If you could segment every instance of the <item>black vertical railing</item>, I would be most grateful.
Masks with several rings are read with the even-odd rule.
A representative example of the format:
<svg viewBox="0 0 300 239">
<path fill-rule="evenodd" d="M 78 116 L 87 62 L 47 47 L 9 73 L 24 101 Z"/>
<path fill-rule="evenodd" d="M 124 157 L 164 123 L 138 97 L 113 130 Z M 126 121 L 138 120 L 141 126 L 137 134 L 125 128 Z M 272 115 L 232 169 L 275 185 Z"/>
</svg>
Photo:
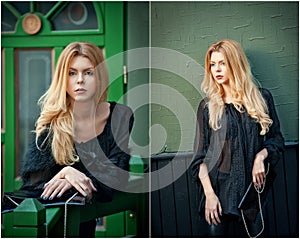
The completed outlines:
<svg viewBox="0 0 300 239">
<path fill-rule="evenodd" d="M 196 200 L 197 195 L 195 183 L 192 180 L 188 170 L 182 176 L 169 185 L 159 190 L 151 192 L 151 237 L 205 237 L 205 223 L 199 219 L 197 211 L 198 206 Z M 264 237 L 299 237 L 299 189 L 299 146 L 298 142 L 287 142 L 283 160 L 280 160 L 276 166 L 277 175 L 272 188 L 267 198 L 267 203 L 264 210 L 265 226 Z M 189 166 L 193 152 L 185 152 L 183 153 L 166 153 L 159 155 L 152 156 L 151 164 L 152 172 L 166 166 L 176 155 L 176 159 Z M 152 180 L 156 180 L 155 184 L 159 183 L 160 177 L 152 177 Z M 167 174 L 172 177 L 173 173 L 171 168 Z"/>
</svg>

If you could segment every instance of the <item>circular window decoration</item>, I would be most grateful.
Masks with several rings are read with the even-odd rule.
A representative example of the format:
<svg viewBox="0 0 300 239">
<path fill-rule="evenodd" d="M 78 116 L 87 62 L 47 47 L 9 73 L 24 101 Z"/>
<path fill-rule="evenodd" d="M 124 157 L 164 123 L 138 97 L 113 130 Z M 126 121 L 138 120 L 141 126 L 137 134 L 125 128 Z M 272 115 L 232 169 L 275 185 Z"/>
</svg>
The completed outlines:
<svg viewBox="0 0 300 239">
<path fill-rule="evenodd" d="M 75 25 L 81 25 L 85 23 L 88 17 L 88 14 L 86 6 L 82 3 L 71 3 L 68 7 L 68 17 L 71 22 Z"/>
<path fill-rule="evenodd" d="M 33 14 L 27 14 L 23 19 L 22 24 L 23 30 L 27 33 L 31 35 L 38 33 L 41 28 L 42 25 L 41 20 L 37 15 Z"/>
</svg>

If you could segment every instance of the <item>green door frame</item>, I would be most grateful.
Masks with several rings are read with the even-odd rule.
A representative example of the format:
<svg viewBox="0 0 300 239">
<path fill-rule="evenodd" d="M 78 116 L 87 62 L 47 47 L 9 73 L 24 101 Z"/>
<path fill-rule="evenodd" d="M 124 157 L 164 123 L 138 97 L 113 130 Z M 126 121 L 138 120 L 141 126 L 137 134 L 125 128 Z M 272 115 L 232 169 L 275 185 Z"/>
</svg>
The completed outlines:
<svg viewBox="0 0 300 239">
<path fill-rule="evenodd" d="M 53 48 L 54 58 L 55 65 L 59 55 L 65 46 L 73 41 L 89 41 L 101 47 L 105 45 L 105 56 L 107 59 L 115 55 L 124 51 L 124 28 L 123 24 L 124 18 L 124 2 L 93 2 L 100 26 L 98 30 L 70 31 L 52 31 L 50 22 L 57 14 L 68 2 L 59 2 L 45 15 L 36 12 L 36 2 L 31 2 L 30 7 L 30 13 L 34 13 L 40 17 L 43 27 L 37 35 L 29 35 L 25 33 L 22 27 L 22 20 L 27 14 L 21 15 L 15 14 L 18 18 L 16 29 L 14 33 L 1 33 L 2 47 L 2 57 L 4 65 L 2 80 L 2 85 L 4 89 L 2 97 L 2 114 L 4 124 L 2 129 L 1 136 L 3 168 L 3 191 L 12 191 L 19 188 L 20 182 L 17 178 L 15 167 L 16 157 L 15 149 L 16 141 L 16 114 L 15 67 L 14 69 L 15 61 L 14 52 L 16 48 Z M 108 98 L 113 101 L 117 101 L 123 103 L 121 99 L 124 93 L 123 76 L 122 78 L 124 59 L 119 59 L 117 67 L 115 63 L 113 69 L 108 66 L 109 72 L 114 71 L 114 74 L 120 75 L 110 87 Z M 12 7 L 8 2 L 4 2 L 5 6 Z"/>
</svg>

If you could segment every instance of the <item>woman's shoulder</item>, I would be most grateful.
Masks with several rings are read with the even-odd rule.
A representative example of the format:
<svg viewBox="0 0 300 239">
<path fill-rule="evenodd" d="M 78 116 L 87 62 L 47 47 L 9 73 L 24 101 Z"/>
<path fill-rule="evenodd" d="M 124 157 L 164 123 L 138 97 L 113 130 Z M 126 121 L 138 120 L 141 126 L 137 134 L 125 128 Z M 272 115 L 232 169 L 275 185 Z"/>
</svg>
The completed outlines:
<svg viewBox="0 0 300 239">
<path fill-rule="evenodd" d="M 132 110 L 129 106 L 119 103 L 112 101 L 114 102 L 109 102 L 110 104 L 111 112 L 112 116 L 113 114 L 117 114 L 119 116 L 123 115 L 124 116 L 131 116 L 133 115 L 133 111 Z"/>
<path fill-rule="evenodd" d="M 272 93 L 270 92 L 271 91 L 265 88 L 259 88 L 260 91 L 263 97 L 266 101 L 268 101 L 273 98 Z"/>
<path fill-rule="evenodd" d="M 198 108 L 198 110 L 204 110 L 206 108 L 207 110 L 208 103 L 209 101 L 207 97 L 204 97 L 200 102 Z"/>
<path fill-rule="evenodd" d="M 130 107 L 120 103 L 113 102 L 109 102 L 110 104 L 111 109 L 109 122 L 111 126 L 112 129 L 120 129 L 122 128 L 131 130 L 133 126 L 134 119 L 134 115 L 132 110 Z"/>
<path fill-rule="evenodd" d="M 124 122 L 129 122 L 129 125 L 131 129 L 133 124 L 134 118 L 134 114 L 132 110 L 129 106 L 119 103 L 114 102 L 110 102 L 109 101 L 111 110 L 110 111 L 110 118 L 109 120 L 112 125 L 118 125 L 127 124 Z"/>
</svg>

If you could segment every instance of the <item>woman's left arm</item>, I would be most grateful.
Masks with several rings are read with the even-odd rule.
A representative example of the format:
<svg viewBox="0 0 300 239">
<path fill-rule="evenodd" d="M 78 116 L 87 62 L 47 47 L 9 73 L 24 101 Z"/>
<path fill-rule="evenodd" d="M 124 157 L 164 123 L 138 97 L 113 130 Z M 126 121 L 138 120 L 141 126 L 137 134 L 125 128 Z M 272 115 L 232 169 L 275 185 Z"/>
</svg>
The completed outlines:
<svg viewBox="0 0 300 239">
<path fill-rule="evenodd" d="M 268 160 L 274 166 L 278 161 L 282 154 L 284 150 L 284 139 L 281 132 L 279 119 L 276 111 L 272 95 L 267 89 L 262 89 L 262 94 L 267 104 L 269 112 L 269 115 L 273 122 L 268 131 L 265 137 L 265 140 L 263 144 L 262 150 L 257 153 L 254 162 L 252 173 L 253 181 L 255 185 L 260 186 L 263 181 L 265 175 L 264 160 Z"/>
<path fill-rule="evenodd" d="M 267 149 L 268 153 L 268 159 L 271 164 L 274 165 L 278 162 L 279 158 L 281 157 L 285 147 L 284 143 L 284 139 L 281 132 L 280 126 L 280 122 L 275 107 L 273 98 L 271 94 L 268 90 L 264 89 L 263 94 L 265 97 L 269 112 L 269 115 L 273 122 L 268 131 L 264 142 L 263 147 Z"/>
</svg>

